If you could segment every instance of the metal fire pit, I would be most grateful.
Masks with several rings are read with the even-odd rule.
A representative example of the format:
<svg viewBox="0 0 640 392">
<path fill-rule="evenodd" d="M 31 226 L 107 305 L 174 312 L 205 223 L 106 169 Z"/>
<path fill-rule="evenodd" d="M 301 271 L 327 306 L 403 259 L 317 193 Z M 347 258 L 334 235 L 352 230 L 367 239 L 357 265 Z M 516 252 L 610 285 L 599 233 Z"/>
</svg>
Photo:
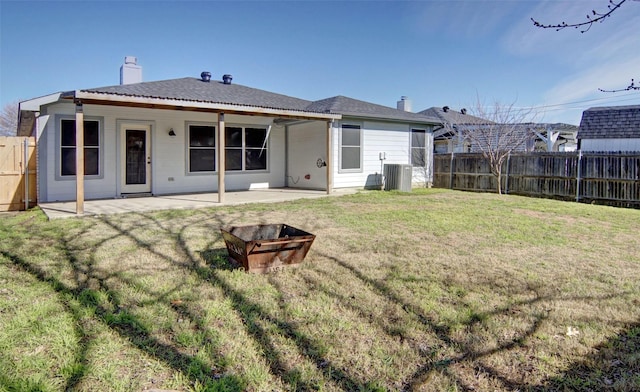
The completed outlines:
<svg viewBox="0 0 640 392">
<path fill-rule="evenodd" d="M 244 267 L 245 271 L 251 272 L 264 273 L 279 269 L 285 266 L 293 266 L 302 262 L 315 239 L 315 235 L 285 224 L 269 224 L 265 225 L 258 225 L 234 227 L 226 229 L 220 228 L 230 257 Z"/>
</svg>

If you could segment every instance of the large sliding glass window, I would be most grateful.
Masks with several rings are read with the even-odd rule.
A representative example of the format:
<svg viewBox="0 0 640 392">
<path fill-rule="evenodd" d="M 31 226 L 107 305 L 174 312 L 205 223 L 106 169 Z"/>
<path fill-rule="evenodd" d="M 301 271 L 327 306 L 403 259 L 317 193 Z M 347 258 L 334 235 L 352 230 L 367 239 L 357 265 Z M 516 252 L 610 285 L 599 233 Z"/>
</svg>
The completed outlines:
<svg viewBox="0 0 640 392">
<path fill-rule="evenodd" d="M 212 172 L 216 170 L 215 130 L 215 126 L 205 125 L 200 125 L 190 124 L 188 125 L 189 151 L 189 172 Z"/>
<path fill-rule="evenodd" d="M 343 124 L 341 128 L 340 145 L 340 169 L 346 171 L 360 171 L 362 168 L 361 161 L 362 144 L 361 129 L 361 125 Z"/>
<path fill-rule="evenodd" d="M 267 129 L 258 127 L 229 126 L 225 128 L 225 153 L 226 157 L 225 162 L 227 171 L 242 171 L 267 170 L 268 150 Z"/>
<path fill-rule="evenodd" d="M 76 121 L 73 119 L 61 119 L 60 128 L 60 176 L 74 176 L 76 173 Z M 84 172 L 85 176 L 95 175 L 96 176 L 100 174 L 100 155 L 101 151 L 100 140 L 100 122 L 95 120 L 84 120 Z"/>
</svg>

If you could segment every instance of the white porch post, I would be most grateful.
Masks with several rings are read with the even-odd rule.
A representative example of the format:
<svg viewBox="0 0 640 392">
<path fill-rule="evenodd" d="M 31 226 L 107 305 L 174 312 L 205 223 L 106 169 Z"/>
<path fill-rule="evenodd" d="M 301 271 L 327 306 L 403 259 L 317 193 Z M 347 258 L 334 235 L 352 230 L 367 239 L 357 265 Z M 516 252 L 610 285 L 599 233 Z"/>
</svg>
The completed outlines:
<svg viewBox="0 0 640 392">
<path fill-rule="evenodd" d="M 81 102 L 77 102 L 76 105 L 75 121 L 76 129 L 76 145 L 75 143 L 76 151 L 76 215 L 84 215 L 84 121 L 83 106 Z"/>
<path fill-rule="evenodd" d="M 327 180 L 326 193 L 331 194 L 333 186 L 332 155 L 332 134 L 333 120 L 327 121 L 326 143 L 326 176 Z"/>
<path fill-rule="evenodd" d="M 217 164 L 218 176 L 218 203 L 223 203 L 225 196 L 225 169 L 226 171 L 225 162 L 225 130 L 224 113 L 218 113 L 218 144 L 217 142 L 218 149 L 218 160 Z"/>
</svg>

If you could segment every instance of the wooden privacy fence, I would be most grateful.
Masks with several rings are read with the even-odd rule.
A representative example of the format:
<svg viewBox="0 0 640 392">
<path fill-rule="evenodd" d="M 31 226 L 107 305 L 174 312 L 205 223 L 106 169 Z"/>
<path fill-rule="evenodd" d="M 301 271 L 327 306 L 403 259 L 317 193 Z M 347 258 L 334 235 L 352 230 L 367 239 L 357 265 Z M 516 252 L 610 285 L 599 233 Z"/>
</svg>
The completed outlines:
<svg viewBox="0 0 640 392">
<path fill-rule="evenodd" d="M 621 153 L 571 152 L 515 153 L 510 155 L 503 165 L 501 182 L 504 193 L 553 198 L 618 206 L 640 208 L 640 152 Z M 476 191 L 497 191 L 497 182 L 490 169 L 489 162 L 482 154 L 462 153 L 458 154 L 435 154 L 434 159 L 434 187 Z"/>
<path fill-rule="evenodd" d="M 8 211 L 23 210 L 35 205 L 37 203 L 36 196 L 36 166 L 35 139 L 32 137 L 6 137 L 2 136 L 0 139 L 0 211 Z"/>
</svg>

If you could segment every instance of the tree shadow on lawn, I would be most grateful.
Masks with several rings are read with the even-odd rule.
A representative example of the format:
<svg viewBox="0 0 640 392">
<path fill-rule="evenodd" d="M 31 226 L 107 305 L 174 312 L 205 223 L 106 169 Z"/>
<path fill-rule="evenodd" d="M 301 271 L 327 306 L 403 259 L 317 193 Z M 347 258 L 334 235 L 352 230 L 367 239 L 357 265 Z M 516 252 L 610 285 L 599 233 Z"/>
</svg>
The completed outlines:
<svg viewBox="0 0 640 392">
<path fill-rule="evenodd" d="M 380 280 L 373 279 L 367 276 L 351 264 L 328 254 L 321 255 L 332 261 L 350 272 L 369 287 L 380 295 L 397 304 L 407 313 L 418 320 L 429 331 L 433 332 L 443 346 L 456 349 L 458 355 L 444 359 L 436 360 L 430 355 L 425 357 L 425 364 L 416 369 L 412 375 L 405 381 L 402 390 L 407 391 L 414 390 L 428 383 L 435 372 L 443 372 L 457 387 L 463 390 L 475 390 L 470 386 L 465 384 L 464 380 L 448 369 L 453 365 L 460 363 L 471 362 L 492 354 L 518 346 L 528 337 L 535 333 L 546 316 L 542 314 L 536 315 L 533 322 L 526 331 L 513 337 L 510 341 L 505 342 L 493 349 L 480 352 L 467 348 L 465 342 L 454 340 L 450 325 L 439 323 L 423 311 L 421 307 L 402 298 L 390 287 Z M 539 296 L 536 292 L 535 298 L 515 303 L 507 307 L 483 314 L 479 314 L 462 323 L 467 326 L 479 323 L 487 317 L 503 314 L 508 314 L 512 308 L 523 305 L 531 305 L 549 298 Z M 496 377 L 504 387 L 512 388 L 517 386 L 504 377 Z M 397 333 L 396 329 L 390 332 Z"/>
<path fill-rule="evenodd" d="M 560 376 L 547 379 L 548 387 L 544 390 L 599 391 L 640 391 L 640 321 L 626 327 L 622 332 L 594 348 L 593 354 L 574 364 Z"/>
<path fill-rule="evenodd" d="M 345 370 L 337 368 L 326 356 L 318 354 L 323 351 L 322 344 L 301 333 L 291 322 L 274 317 L 257 303 L 249 301 L 215 270 L 198 268 L 194 270 L 202 279 L 222 288 L 227 297 L 232 300 L 234 310 L 241 316 L 248 332 L 260 346 L 270 365 L 271 373 L 298 390 L 309 390 L 314 388 L 313 384 L 302 381 L 295 370 L 286 371 L 286 364 L 273 344 L 266 328 L 262 327 L 257 321 L 266 321 L 280 333 L 298 346 L 300 354 L 313 362 L 327 380 L 332 380 L 347 390 L 367 390 L 377 388 L 372 384 L 363 384 Z M 404 385 L 404 390 L 413 390 L 426 381 L 435 372 L 442 371 L 450 377 L 458 387 L 464 390 L 471 390 L 475 388 L 449 370 L 450 366 L 459 363 L 470 363 L 499 352 L 522 346 L 526 340 L 537 332 L 548 315 L 544 313 L 535 314 L 529 328 L 511 339 L 502 343 L 496 348 L 478 351 L 465 347 L 465 343 L 454 339 L 448 326 L 436 322 L 423 312 L 420 307 L 401 298 L 388 286 L 381 281 L 370 278 L 349 263 L 327 254 L 318 253 L 323 257 L 338 264 L 388 300 L 399 305 L 408 313 L 415 317 L 430 330 L 434 332 L 443 345 L 461 347 L 457 356 L 435 362 L 430 358 L 424 366 L 417 369 Z M 515 308 L 522 306 L 532 306 L 538 303 L 559 298 L 541 295 L 533 288 L 527 287 L 535 295 L 533 298 L 514 302 L 509 305 L 471 317 L 464 324 L 468 326 L 480 323 L 488 317 L 510 315 Z M 299 274 L 309 287 L 319 288 L 327 295 L 337 299 L 357 312 L 362 319 L 367 319 L 368 312 L 343 295 L 322 288 L 318 282 L 303 273 Z M 478 368 L 491 376 L 506 389 L 537 389 L 538 387 L 523 383 L 519 383 L 482 363 Z M 200 254 L 212 267 L 221 264 L 224 269 L 229 265 L 220 260 L 226 260 L 226 248 L 210 248 Z M 382 327 L 383 331 L 390 336 L 397 336 L 403 334 L 399 329 Z M 612 295 L 601 297 L 570 298 L 574 300 L 602 300 L 616 296 Z M 277 281 L 270 279 L 270 282 L 282 295 L 283 291 L 278 285 Z M 286 311 L 287 304 L 280 300 L 280 308 Z M 185 251 L 189 252 L 185 242 L 179 240 Z"/>
<path fill-rule="evenodd" d="M 587 357 L 580 363 L 576 363 L 563 376 L 550 378 L 538 385 L 517 381 L 510 375 L 484 364 L 480 360 L 491 355 L 527 345 L 526 340 L 533 336 L 548 317 L 545 313 L 535 314 L 528 328 L 507 341 L 503 342 L 494 348 L 478 351 L 467 347 L 464 341 L 459 341 L 453 338 L 449 326 L 440 324 L 424 313 L 420 307 L 404 299 L 382 280 L 372 279 L 350 263 L 328 254 L 319 254 L 349 271 L 366 285 L 390 301 L 399 305 L 428 329 L 434 333 L 444 346 L 457 348 L 458 354 L 437 362 L 427 354 L 425 364 L 417 369 L 405 382 L 402 390 L 410 391 L 429 385 L 429 380 L 435 373 L 440 372 L 450 379 L 459 388 L 468 392 L 478 388 L 453 371 L 452 366 L 458 364 L 475 367 L 475 372 L 487 374 L 506 390 L 528 390 L 532 391 L 555 390 L 582 390 L 587 391 L 607 389 L 625 391 L 640 391 L 640 327 L 635 324 L 618 336 L 595 348 L 596 355 Z M 552 295 L 540 295 L 535 288 L 528 287 L 535 296 L 529 299 L 513 302 L 506 306 L 476 315 L 463 323 L 468 327 L 482 322 L 489 317 L 508 316 L 521 306 L 530 306 L 547 301 L 556 300 L 607 300 L 626 294 L 558 298 Z M 339 300 L 365 318 L 370 313 L 365 309 L 356 305 L 349 298 L 322 288 L 321 282 L 305 277 L 310 284 L 321 289 L 329 296 Z M 401 329 L 391 329 L 381 326 L 388 335 L 403 334 Z"/>
<path fill-rule="evenodd" d="M 244 268 L 228 256 L 228 252 L 226 248 L 215 248 L 213 249 L 207 249 L 202 251 L 198 251 L 198 254 L 207 265 L 211 268 L 216 270 L 225 271 L 230 271 Z"/>
<path fill-rule="evenodd" d="M 246 379 L 225 372 L 224 368 L 212 369 L 203 361 L 153 337 L 140 319 L 120 303 L 117 288 L 109 285 L 108 278 L 117 278 L 121 283 L 136 284 L 122 275 L 105 273 L 96 268 L 95 254 L 98 248 L 114 237 L 126 237 L 140 247 L 167 262 L 190 271 L 199 282 L 219 288 L 230 301 L 232 308 L 243 323 L 245 331 L 254 341 L 269 367 L 270 373 L 294 390 L 312 390 L 317 388 L 313 381 L 304 380 L 298 369 L 291 369 L 272 339 L 274 331 L 297 347 L 298 354 L 312 363 L 325 380 L 333 382 L 344 390 L 374 390 L 376 386 L 360 380 L 349 370 L 338 367 L 325 355 L 326 349 L 321 342 L 303 333 L 292 321 L 274 316 L 260 304 L 250 300 L 225 277 L 225 272 L 235 268 L 226 258 L 226 249 L 213 246 L 220 240 L 218 229 L 228 223 L 221 218 L 212 216 L 208 224 L 215 233 L 206 250 L 193 253 L 187 243 L 186 224 L 166 225 L 151 215 L 137 214 L 140 221 L 128 229 L 116 219 L 100 218 L 115 233 L 91 245 L 88 259 L 81 259 L 82 252 L 87 250 L 72 246 L 70 238 L 77 238 L 86 233 L 60 238 L 59 246 L 74 276 L 74 285 L 66 284 L 46 270 L 24 258 L 6 251 L 1 251 L 13 264 L 51 287 L 61 298 L 63 304 L 71 297 L 78 308 L 66 304 L 78 326 L 76 332 L 80 338 L 80 346 L 75 355 L 79 370 L 67 379 L 66 389 L 74 389 L 86 374 L 87 348 L 92 338 L 81 325 L 83 311 L 89 311 L 104 325 L 115 332 L 139 350 L 186 375 L 191 382 L 232 391 L 242 391 L 249 385 Z M 431 356 L 404 381 L 403 390 L 413 390 L 427 383 L 432 374 L 442 371 L 460 390 L 474 390 L 472 386 L 456 374 L 451 365 L 472 362 L 500 351 L 505 351 L 518 346 L 537 331 L 547 315 L 537 314 L 527 330 L 493 349 L 479 352 L 465 347 L 465 342 L 455 341 L 448 326 L 436 322 L 417 305 L 404 299 L 382 280 L 373 279 L 348 262 L 331 255 L 315 252 L 358 279 L 378 295 L 399 306 L 433 333 L 445 346 L 458 347 L 458 354 L 436 362 Z M 190 321 L 201 334 L 208 335 L 208 326 L 203 325 L 202 312 L 197 303 L 172 304 L 166 293 L 149 293 L 156 302 L 171 308 L 177 315 Z M 182 256 L 182 261 L 176 260 L 154 249 L 153 245 L 138 237 L 134 231 L 145 227 L 142 221 L 149 222 L 168 237 Z M 563 388 L 574 383 L 587 370 L 595 373 L 604 371 L 607 358 L 595 356 L 575 365 L 561 378 L 548 379 L 549 385 Z M 485 365 L 481 365 L 482 371 L 490 375 L 506 389 L 542 390 L 546 387 L 516 382 L 506 375 Z M 349 306 L 362 318 L 371 322 L 365 309 L 339 293 L 332 293 L 301 271 L 301 276 L 309 287 L 318 287 L 327 294 Z M 508 314 L 514 306 L 529 305 L 554 298 L 535 294 L 534 298 L 470 318 L 465 324 L 469 326 L 480 322 L 487 317 Z M 611 356 L 628 347 L 614 342 L 631 343 L 637 350 L 639 333 L 637 324 L 613 342 Z M 630 370 L 639 363 L 631 350 L 623 362 Z M 383 331 L 390 336 L 400 336 L 403 331 L 382 326 Z M 225 363 L 224 355 L 218 352 L 212 362 Z M 619 369 L 622 365 L 609 361 L 609 368 Z M 271 284 L 282 294 L 282 289 L 272 280 Z M 280 308 L 285 310 L 287 304 L 280 302 Z"/>
<path fill-rule="evenodd" d="M 82 310 L 86 310 L 95 315 L 98 320 L 141 351 L 146 353 L 150 356 L 160 360 L 171 367 L 188 375 L 194 382 L 200 375 L 194 374 L 194 369 L 206 369 L 206 365 L 192 356 L 184 354 L 172 346 L 165 344 L 150 336 L 141 322 L 130 312 L 109 309 L 97 303 L 101 292 L 83 287 L 72 288 L 53 277 L 43 270 L 19 257 L 4 251 L 0 253 L 23 271 L 28 273 L 41 282 L 46 283 L 57 293 L 61 296 L 60 300 L 72 315 L 76 325 L 81 325 L 84 321 L 79 314 Z M 92 338 L 82 327 L 76 327 L 76 331 L 80 339 L 80 346 L 76 354 L 76 369 L 67 380 L 67 384 L 64 390 L 71 390 L 85 377 L 87 361 L 86 354 Z M 223 380 L 216 380 L 221 385 L 225 385 L 233 390 L 240 391 L 244 389 L 245 382 L 234 376 L 225 376 Z M 79 310 L 68 303 L 68 298 L 72 298 L 79 306 Z"/>
<path fill-rule="evenodd" d="M 73 360 L 71 366 L 65 368 L 67 381 L 64 390 L 72 390 L 86 374 L 88 365 L 87 356 L 89 343 L 88 334 L 86 327 L 79 309 L 61 298 L 60 303 L 64 308 L 66 313 L 71 315 L 74 321 L 73 324 L 74 335 L 79 337 L 79 343 L 77 349 L 73 350 Z M 0 387 L 4 386 L 8 391 L 37 390 L 44 390 L 49 388 L 41 382 L 26 378 L 14 378 L 6 374 L 0 374 Z M 30 265 L 17 256 L 5 251 L 0 251 L 0 255 L 8 260 L 21 271 L 26 273 L 40 281 L 51 285 L 58 283 L 46 278 Z M 64 295 L 62 291 L 58 294 Z"/>
<path fill-rule="evenodd" d="M 153 337 L 143 322 L 125 307 L 121 306 L 117 289 L 110 287 L 106 280 L 116 277 L 123 283 L 130 284 L 136 283 L 120 275 L 114 274 L 101 275 L 95 268 L 95 252 L 99 246 L 116 237 L 125 236 L 130 238 L 147 250 L 153 252 L 151 247 L 104 217 L 101 221 L 117 231 L 117 235 L 109 236 L 92 245 L 88 259 L 79 260 L 78 254 L 86 250 L 72 247 L 68 238 L 57 238 L 57 245 L 64 257 L 64 263 L 72 269 L 74 285 L 66 284 L 48 271 L 22 257 L 6 251 L 0 253 L 24 272 L 49 285 L 60 297 L 60 301 L 73 317 L 80 348 L 75 353 L 75 366 L 71 375 L 67 377 L 65 390 L 70 390 L 77 386 L 86 375 L 87 359 L 87 351 L 93 337 L 83 329 L 84 317 L 81 313 L 93 314 L 94 318 L 126 340 L 133 346 L 151 357 L 159 360 L 175 370 L 183 373 L 194 384 L 198 383 L 231 391 L 241 391 L 246 388 L 247 382 L 238 376 L 227 374 L 223 368 L 212 369 L 199 359 Z M 156 299 L 172 308 L 180 317 L 187 318 L 198 328 L 202 330 L 201 317 L 183 306 L 171 304 L 163 294 Z M 224 359 L 220 356 L 212 360 L 217 363 L 225 363 Z M 75 234 L 72 238 L 80 238 L 85 232 Z M 165 258 L 163 254 L 156 253 L 156 256 Z M 106 303 L 99 298 L 107 298 Z M 20 383 L 19 379 L 10 383 Z"/>
<path fill-rule="evenodd" d="M 369 390 L 368 385 L 351 377 L 347 372 L 332 365 L 331 361 L 322 354 L 325 350 L 320 343 L 316 342 L 298 330 L 293 324 L 273 316 L 259 304 L 248 299 L 224 277 L 221 271 L 229 269 L 236 269 L 234 265 L 226 260 L 226 249 L 209 247 L 204 251 L 199 252 L 205 262 L 204 267 L 188 246 L 185 232 L 186 226 L 182 226 L 176 231 L 163 225 L 160 221 L 151 216 L 144 216 L 155 224 L 157 229 L 165 231 L 170 238 L 175 238 L 175 245 L 187 258 L 187 262 L 179 265 L 186 267 L 202 281 L 220 289 L 231 302 L 232 308 L 241 319 L 247 333 L 259 347 L 259 351 L 270 368 L 271 374 L 277 377 L 283 382 L 296 390 L 303 391 L 315 390 L 319 387 L 313 383 L 302 380 L 299 371 L 295 369 L 287 370 L 289 366 L 283 359 L 281 353 L 271 341 L 270 333 L 260 324 L 266 322 L 271 326 L 270 330 L 276 330 L 278 334 L 285 337 L 297 347 L 300 355 L 310 360 L 327 380 L 331 380 L 342 386 L 346 390 Z M 224 220 L 215 220 L 215 223 L 209 223 L 214 239 L 210 244 L 216 243 L 220 239 L 219 228 L 228 225 Z M 132 234 L 121 230 L 117 225 L 106 222 L 114 229 L 129 237 L 147 250 L 155 253 L 148 244 L 138 239 Z M 164 258 L 164 255 L 157 255 Z"/>
</svg>

